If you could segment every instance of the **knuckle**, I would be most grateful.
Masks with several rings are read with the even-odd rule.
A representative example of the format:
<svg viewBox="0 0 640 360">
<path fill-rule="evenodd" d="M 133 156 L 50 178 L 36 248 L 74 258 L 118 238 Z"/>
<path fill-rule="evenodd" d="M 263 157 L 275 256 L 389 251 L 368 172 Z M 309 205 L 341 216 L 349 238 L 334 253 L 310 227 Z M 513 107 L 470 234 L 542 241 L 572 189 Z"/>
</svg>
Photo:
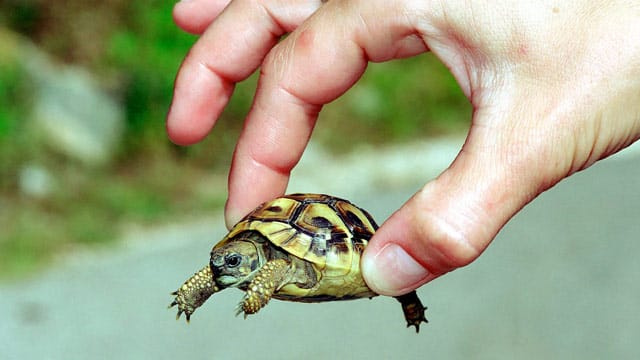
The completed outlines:
<svg viewBox="0 0 640 360">
<path fill-rule="evenodd" d="M 467 265 L 476 259 L 482 253 L 483 249 L 475 245 L 476 244 L 461 227 L 433 214 L 425 214 L 420 218 L 419 237 L 425 241 L 425 253 L 427 254 L 428 262 L 431 271 L 435 273 L 442 274 Z"/>
</svg>

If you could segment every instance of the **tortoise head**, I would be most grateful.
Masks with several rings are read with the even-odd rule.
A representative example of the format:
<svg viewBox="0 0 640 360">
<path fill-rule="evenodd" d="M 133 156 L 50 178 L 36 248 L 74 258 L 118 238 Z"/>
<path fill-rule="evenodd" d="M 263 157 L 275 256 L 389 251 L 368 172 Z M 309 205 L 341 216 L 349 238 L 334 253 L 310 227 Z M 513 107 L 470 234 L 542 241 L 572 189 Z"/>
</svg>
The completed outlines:
<svg viewBox="0 0 640 360">
<path fill-rule="evenodd" d="M 215 246 L 211 252 L 210 265 L 212 271 L 216 282 L 221 288 L 232 287 L 237 287 L 248 284 L 265 261 L 261 246 L 250 238 L 241 237 L 238 239 L 231 239 L 222 242 Z"/>
</svg>

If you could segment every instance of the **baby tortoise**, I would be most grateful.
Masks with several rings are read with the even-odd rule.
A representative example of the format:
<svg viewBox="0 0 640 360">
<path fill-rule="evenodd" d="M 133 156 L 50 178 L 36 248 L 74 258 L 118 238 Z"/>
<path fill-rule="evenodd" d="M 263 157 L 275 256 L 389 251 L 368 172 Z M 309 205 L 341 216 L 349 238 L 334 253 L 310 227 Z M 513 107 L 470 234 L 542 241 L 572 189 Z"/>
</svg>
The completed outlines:
<svg viewBox="0 0 640 360">
<path fill-rule="evenodd" d="M 228 287 L 235 287 L 245 291 L 244 300 L 238 305 L 237 313 L 254 314 L 267 304 L 271 298 L 301 302 L 315 302 L 369 298 L 379 295 L 368 288 L 360 273 L 360 261 L 363 250 L 378 227 L 370 214 L 346 200 L 322 194 L 292 194 L 264 203 L 235 225 L 225 238 L 213 247 L 209 264 L 195 274 L 173 293 L 175 299 L 169 306 L 178 306 L 177 319 L 184 312 L 188 321 L 195 310 L 203 304 L 211 295 Z M 408 326 L 415 326 L 417 333 L 421 323 L 426 321 L 425 309 L 414 291 L 396 298 L 401 304 Z"/>
</svg>

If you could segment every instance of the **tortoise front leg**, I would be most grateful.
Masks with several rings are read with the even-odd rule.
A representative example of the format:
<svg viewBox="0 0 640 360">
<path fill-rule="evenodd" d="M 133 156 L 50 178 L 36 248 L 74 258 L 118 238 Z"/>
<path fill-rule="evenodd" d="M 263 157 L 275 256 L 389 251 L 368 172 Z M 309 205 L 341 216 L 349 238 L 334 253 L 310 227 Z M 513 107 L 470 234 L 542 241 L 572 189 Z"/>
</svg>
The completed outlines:
<svg viewBox="0 0 640 360">
<path fill-rule="evenodd" d="M 424 307 L 417 295 L 415 291 L 411 292 L 400 296 L 395 297 L 401 304 L 405 318 L 407 322 L 407 327 L 411 326 L 415 326 L 416 332 L 417 334 L 419 331 L 419 327 L 422 322 L 429 323 L 425 316 L 426 307 Z"/>
<path fill-rule="evenodd" d="M 207 265 L 190 278 L 177 290 L 171 294 L 176 296 L 174 300 L 168 307 L 178 306 L 178 312 L 175 319 L 178 319 L 182 313 L 185 313 L 187 322 L 189 322 L 191 314 L 199 307 L 213 294 L 219 291 L 219 289 L 213 279 L 213 275 L 209 265 Z"/>
<path fill-rule="evenodd" d="M 248 286 L 244 299 L 239 306 L 237 313 L 244 312 L 245 319 L 249 315 L 257 312 L 269 302 L 275 291 L 284 285 L 286 275 L 290 267 L 290 263 L 283 259 L 277 259 L 266 262 L 257 273 Z"/>
</svg>

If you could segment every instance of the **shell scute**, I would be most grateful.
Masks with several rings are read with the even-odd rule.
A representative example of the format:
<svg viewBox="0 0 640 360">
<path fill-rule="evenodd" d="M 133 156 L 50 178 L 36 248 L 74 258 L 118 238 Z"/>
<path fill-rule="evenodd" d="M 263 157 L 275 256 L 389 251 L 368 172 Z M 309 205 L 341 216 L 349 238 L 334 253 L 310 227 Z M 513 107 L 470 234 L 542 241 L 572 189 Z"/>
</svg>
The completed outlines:
<svg viewBox="0 0 640 360">
<path fill-rule="evenodd" d="M 263 221 L 268 220 L 286 222 L 295 215 L 293 215 L 300 206 L 302 202 L 286 197 L 282 197 L 266 203 L 262 205 L 249 214 L 244 220 L 259 220 Z"/>
</svg>

